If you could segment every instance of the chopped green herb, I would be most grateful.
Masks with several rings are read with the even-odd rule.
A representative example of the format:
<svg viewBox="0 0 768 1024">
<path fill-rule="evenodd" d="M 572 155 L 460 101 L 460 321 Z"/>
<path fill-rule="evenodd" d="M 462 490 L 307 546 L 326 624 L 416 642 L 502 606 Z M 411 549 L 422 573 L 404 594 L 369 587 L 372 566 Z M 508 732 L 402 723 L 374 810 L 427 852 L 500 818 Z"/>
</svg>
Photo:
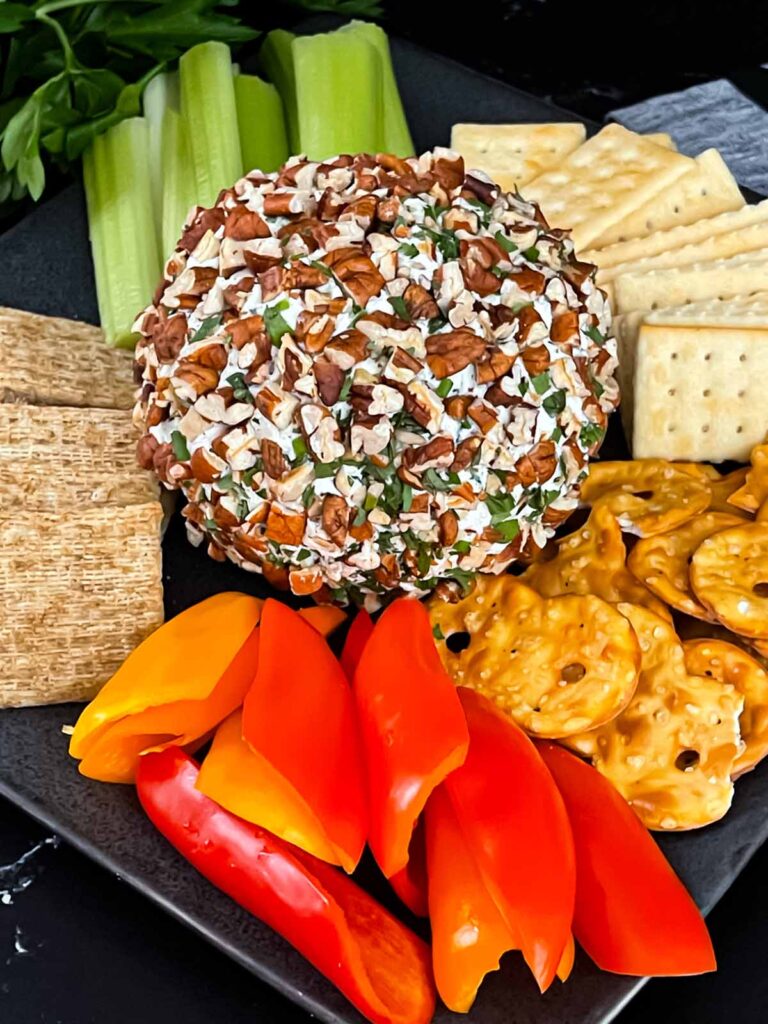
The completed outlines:
<svg viewBox="0 0 768 1024">
<path fill-rule="evenodd" d="M 292 442 L 292 446 L 294 453 L 295 461 L 299 463 L 299 464 L 306 459 L 308 454 L 306 442 L 302 436 L 296 436 Z"/>
<path fill-rule="evenodd" d="M 328 478 L 335 475 L 340 466 L 340 460 L 335 460 L 327 463 L 317 462 L 315 463 L 314 468 L 315 476 L 319 479 Z"/>
<path fill-rule="evenodd" d="M 426 488 L 433 491 L 446 491 L 450 489 L 452 485 L 448 480 L 443 478 L 434 468 L 428 468 L 422 475 L 422 481 Z"/>
<path fill-rule="evenodd" d="M 562 429 L 557 425 L 552 432 L 551 439 L 555 444 L 562 439 L 563 435 Z"/>
<path fill-rule="evenodd" d="M 411 550 L 418 550 L 421 543 L 412 530 L 409 529 L 404 531 L 401 536 L 407 548 Z"/>
<path fill-rule="evenodd" d="M 460 425 L 462 429 L 471 429 L 473 423 L 466 417 L 461 421 Z"/>
<path fill-rule="evenodd" d="M 330 278 L 334 276 L 332 271 L 330 267 L 320 261 L 311 260 L 313 261 L 309 261 L 309 265 L 323 273 L 326 276 Z"/>
<path fill-rule="evenodd" d="M 297 553 L 295 557 L 298 561 L 302 561 L 310 557 L 311 553 L 307 549 L 301 548 Z"/>
<path fill-rule="evenodd" d="M 501 492 L 495 495 L 488 495 L 484 501 L 492 517 L 492 524 L 496 525 L 500 522 L 508 518 L 514 509 L 516 504 L 515 500 L 511 493 L 507 492 L 503 493 Z"/>
<path fill-rule="evenodd" d="M 398 248 L 398 253 L 412 258 L 418 256 L 420 251 L 415 244 L 409 242 L 407 243 L 402 243 Z"/>
<path fill-rule="evenodd" d="M 227 473 L 214 483 L 219 490 L 227 492 L 237 488 L 237 485 L 234 481 L 231 473 Z"/>
<path fill-rule="evenodd" d="M 461 480 L 459 474 L 454 471 L 449 471 L 447 475 L 449 481 L 452 485 L 457 486 L 461 484 Z"/>
<path fill-rule="evenodd" d="M 364 508 L 360 508 L 357 512 L 355 518 L 353 522 L 353 527 L 359 527 L 363 525 L 367 518 L 366 514 L 366 510 Z"/>
<path fill-rule="evenodd" d="M 454 568 L 447 571 L 446 575 L 457 581 L 461 585 L 462 591 L 463 597 L 470 591 L 472 582 L 474 578 L 474 574 L 465 570 Z"/>
<path fill-rule="evenodd" d="M 518 522 L 515 520 L 508 520 L 496 524 L 495 527 L 501 534 L 504 539 L 508 542 L 513 541 L 518 535 L 520 531 Z"/>
<path fill-rule="evenodd" d="M 426 576 L 430 570 L 432 562 L 428 546 L 424 545 L 418 550 L 417 557 L 417 565 L 418 571 L 421 576 Z"/>
<path fill-rule="evenodd" d="M 433 627 L 432 632 L 435 639 L 444 641 L 445 637 L 441 629 L 440 625 L 436 623 Z"/>
<path fill-rule="evenodd" d="M 603 335 L 596 326 L 592 325 L 587 328 L 585 332 L 591 340 L 595 342 L 599 346 L 603 346 L 605 342 L 605 339 Z"/>
<path fill-rule="evenodd" d="M 589 448 L 599 443 L 603 438 L 605 433 L 605 429 L 595 424 L 589 423 L 582 427 L 579 437 L 579 440 L 582 447 Z"/>
<path fill-rule="evenodd" d="M 363 506 L 365 511 L 372 511 L 377 505 L 377 497 L 369 492 L 366 495 Z"/>
<path fill-rule="evenodd" d="M 213 519 L 207 518 L 204 521 L 204 525 L 207 530 L 211 531 L 215 531 L 219 529 L 218 524 Z"/>
<path fill-rule="evenodd" d="M 233 388 L 233 396 L 237 402 L 254 404 L 254 399 L 243 374 L 239 372 L 230 375 L 227 379 L 227 383 Z"/>
<path fill-rule="evenodd" d="M 266 308 L 263 313 L 264 324 L 267 332 L 273 345 L 279 346 L 284 335 L 287 334 L 291 335 L 293 331 L 282 316 L 282 312 L 290 307 L 287 299 L 279 302 L 272 306 Z"/>
<path fill-rule="evenodd" d="M 518 250 L 518 245 L 505 236 L 501 230 L 500 230 L 495 233 L 495 239 L 504 250 L 509 254 Z"/>
<path fill-rule="evenodd" d="M 438 396 L 445 399 L 451 392 L 453 385 L 450 379 L 444 378 L 439 384 L 435 390 Z"/>
<path fill-rule="evenodd" d="M 543 400 L 542 405 L 549 415 L 555 417 L 565 408 L 566 402 L 566 393 L 564 389 L 559 389 L 550 394 Z"/>
<path fill-rule="evenodd" d="M 399 318 L 409 322 L 411 321 L 411 315 L 403 298 L 398 296 L 389 296 L 388 300 L 395 313 Z"/>
<path fill-rule="evenodd" d="M 189 340 L 190 344 L 203 340 L 213 334 L 222 321 L 222 315 L 218 314 L 206 318 L 198 329 Z"/>
<path fill-rule="evenodd" d="M 528 390 L 529 386 L 529 381 L 525 378 L 520 381 L 518 388 L 521 396 L 525 396 Z"/>
<path fill-rule="evenodd" d="M 454 232 L 446 230 L 442 231 L 437 231 L 422 225 L 420 233 L 428 235 L 433 241 L 443 256 L 445 261 L 449 261 L 457 259 L 459 255 L 459 245 L 458 240 Z"/>
<path fill-rule="evenodd" d="M 542 395 L 551 388 L 551 379 L 548 371 L 544 371 L 544 372 L 532 378 L 531 382 L 537 394 Z"/>
<path fill-rule="evenodd" d="M 453 552 L 459 554 L 468 554 L 471 550 L 471 546 L 470 542 L 465 540 L 461 540 L 456 542 L 453 547 Z"/>
<path fill-rule="evenodd" d="M 522 254 L 527 261 L 531 262 L 535 262 L 539 260 L 540 256 L 538 248 L 535 245 L 530 247 L 525 250 L 523 250 Z"/>
<path fill-rule="evenodd" d="M 591 375 L 592 383 L 595 396 L 599 399 L 603 394 L 605 389 L 601 383 L 596 379 L 594 375 Z"/>
<path fill-rule="evenodd" d="M 492 274 L 498 278 L 502 280 L 509 276 L 509 272 L 504 270 L 497 266 L 494 266 L 490 268 Z"/>
<path fill-rule="evenodd" d="M 237 505 L 237 515 L 240 520 L 245 520 L 249 514 L 250 510 L 249 504 L 246 498 L 244 496 L 239 498 Z"/>
<path fill-rule="evenodd" d="M 256 463 L 253 466 L 242 472 L 242 480 L 245 485 L 250 486 L 252 483 L 253 479 L 256 474 L 261 472 L 263 468 L 261 459 L 257 459 Z"/>
<path fill-rule="evenodd" d="M 437 222 L 440 214 L 448 210 L 450 207 L 436 204 L 432 205 L 427 205 L 425 209 L 425 214 L 430 217 L 433 221 Z"/>
<path fill-rule="evenodd" d="M 407 484 L 403 484 L 402 493 L 402 511 L 407 514 L 411 509 L 413 498 L 413 491 L 411 486 Z"/>
<path fill-rule="evenodd" d="M 263 500 L 266 500 L 268 496 L 265 488 L 262 488 L 256 491 L 257 496 Z"/>
<path fill-rule="evenodd" d="M 428 322 L 428 333 L 433 334 L 440 330 L 448 321 L 442 316 L 437 316 L 432 318 Z"/>
<path fill-rule="evenodd" d="M 190 459 L 190 454 L 185 436 L 179 431 L 173 431 L 171 437 L 171 443 L 172 449 L 176 458 L 181 461 L 185 461 Z"/>
<path fill-rule="evenodd" d="M 345 378 L 340 391 L 337 401 L 345 401 L 348 397 L 350 393 L 353 381 L 352 374 L 348 374 Z"/>
<path fill-rule="evenodd" d="M 313 487 L 310 483 L 303 491 L 301 500 L 302 504 L 305 509 L 309 508 L 312 504 L 315 498 L 315 492 Z"/>
</svg>

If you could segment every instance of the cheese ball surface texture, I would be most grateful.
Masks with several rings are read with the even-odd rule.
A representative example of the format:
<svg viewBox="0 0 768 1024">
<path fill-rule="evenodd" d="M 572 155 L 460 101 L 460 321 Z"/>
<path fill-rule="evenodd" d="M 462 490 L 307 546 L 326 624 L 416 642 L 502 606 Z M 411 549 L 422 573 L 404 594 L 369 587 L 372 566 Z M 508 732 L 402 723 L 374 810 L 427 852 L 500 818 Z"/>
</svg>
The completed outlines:
<svg viewBox="0 0 768 1024">
<path fill-rule="evenodd" d="M 343 156 L 318 164 L 296 156 L 274 175 L 253 171 L 221 194 L 214 208 L 192 210 L 153 303 L 137 319 L 136 371 L 142 386 L 134 417 L 142 431 L 138 459 L 168 487 L 183 489 L 189 538 L 219 560 L 228 559 L 297 594 L 376 607 L 393 588 L 422 596 L 443 580 L 465 585 L 476 571 L 498 572 L 546 541 L 578 503 L 578 488 L 618 400 L 616 348 L 606 298 L 594 283 L 594 268 L 576 259 L 568 232 L 550 229 L 535 205 L 502 191 L 479 171 L 466 171 L 457 153 L 440 149 L 406 160 L 387 155 Z"/>
</svg>

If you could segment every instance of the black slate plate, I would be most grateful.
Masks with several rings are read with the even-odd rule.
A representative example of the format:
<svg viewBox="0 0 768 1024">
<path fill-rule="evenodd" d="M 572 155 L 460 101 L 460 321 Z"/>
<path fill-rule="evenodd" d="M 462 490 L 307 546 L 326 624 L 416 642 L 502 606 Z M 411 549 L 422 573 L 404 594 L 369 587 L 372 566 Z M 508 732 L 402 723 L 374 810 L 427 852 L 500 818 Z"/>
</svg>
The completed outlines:
<svg viewBox="0 0 768 1024">
<path fill-rule="evenodd" d="M 358 1024 L 362 1019 L 333 988 L 279 937 L 248 915 L 196 874 L 162 839 L 143 816 L 130 787 L 105 786 L 81 778 L 67 755 L 61 725 L 76 720 L 77 705 L 2 711 L 0 715 L 0 792 L 95 860 L 111 870 L 322 1021 L 338 1024 Z M 39 209 L 2 238 L 3 273 L 0 277 L 0 303 L 38 312 L 96 321 L 96 312 L 82 192 L 74 186 Z M 394 56 L 418 150 L 448 142 L 452 122 L 463 120 L 491 122 L 573 120 L 567 112 L 406 43 L 394 43 Z M 488 1024 L 595 1024 L 608 1022 L 643 984 L 642 980 L 602 974 L 580 953 L 572 979 L 541 997 L 515 954 L 507 956 L 502 971 L 488 978 L 467 1021 Z M 700 832 L 662 837 L 662 847 L 704 910 L 711 909 L 768 834 L 768 763 L 739 782 L 734 807 L 724 821 Z M 186 543 L 180 518 L 175 516 L 164 543 L 165 610 L 169 616 L 217 591 L 229 589 L 264 592 L 258 579 L 229 565 L 216 564 Z M 368 862 L 359 871 L 360 881 L 393 907 L 393 899 L 375 868 Z M 441 1009 L 435 1020 L 443 1023 L 461 1018 Z"/>
</svg>

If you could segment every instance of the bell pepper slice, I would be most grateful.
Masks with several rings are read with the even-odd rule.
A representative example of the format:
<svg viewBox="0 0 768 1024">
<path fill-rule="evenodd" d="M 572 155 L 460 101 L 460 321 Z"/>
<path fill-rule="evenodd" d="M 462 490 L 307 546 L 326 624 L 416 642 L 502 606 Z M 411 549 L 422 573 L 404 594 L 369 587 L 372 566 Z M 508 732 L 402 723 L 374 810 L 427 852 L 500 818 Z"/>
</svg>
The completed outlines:
<svg viewBox="0 0 768 1024">
<path fill-rule="evenodd" d="M 137 774 L 137 790 L 142 806 L 158 830 L 203 876 L 284 937 L 344 994 L 372 1024 L 428 1024 L 434 1011 L 435 995 L 430 975 L 428 946 L 341 872 L 292 847 L 256 825 L 245 822 L 220 807 L 197 788 L 198 765 L 178 748 L 171 748 L 142 757 Z"/>
<path fill-rule="evenodd" d="M 507 951 L 518 948 L 515 936 L 505 922 L 486 886 L 444 787 L 439 787 L 430 797 L 425 814 L 430 923 L 432 932 L 432 955 L 434 975 L 439 995 L 448 1008 L 461 1014 L 469 1011 L 486 974 L 499 968 L 501 956 Z"/>
<path fill-rule="evenodd" d="M 349 629 L 342 652 L 341 659 L 342 666 L 348 679 L 352 682 L 364 648 L 374 630 L 374 625 L 370 615 L 364 610 L 359 610 Z"/>
<path fill-rule="evenodd" d="M 409 847 L 409 858 L 406 866 L 390 878 L 389 883 L 402 903 L 416 916 L 427 917 L 429 913 L 428 902 L 428 884 L 426 858 L 426 845 L 423 814 L 415 826 Z"/>
<path fill-rule="evenodd" d="M 339 864 L 338 856 L 321 823 L 300 795 L 270 763 L 244 740 L 242 732 L 242 711 L 238 709 L 218 726 L 210 751 L 202 763 L 197 783 L 199 789 L 225 809 L 245 820 L 261 826 L 280 838 L 330 863 Z"/>
<path fill-rule="evenodd" d="M 248 744 L 280 774 L 321 823 L 336 855 L 333 859 L 351 873 L 362 855 L 368 826 L 363 760 L 352 692 L 342 668 L 322 637 L 295 612 L 274 599 L 267 599 L 262 612 L 258 669 L 243 705 L 242 733 Z"/>
<path fill-rule="evenodd" d="M 353 680 L 366 760 L 371 816 L 369 845 L 384 875 L 390 879 L 406 866 L 412 832 L 432 790 L 451 772 L 464 762 L 469 740 L 466 721 L 453 683 L 441 665 L 425 608 L 416 599 L 399 598 L 383 612 L 365 646 Z"/>
<path fill-rule="evenodd" d="M 542 991 L 552 983 L 570 938 L 576 885 L 573 839 L 564 803 L 545 765 L 529 737 L 486 698 L 471 689 L 459 688 L 458 692 L 468 722 L 470 737 L 469 751 L 465 764 L 446 778 L 445 785 L 470 850 L 489 893 Z"/>
<path fill-rule="evenodd" d="M 308 622 L 323 636 L 327 637 L 337 629 L 346 619 L 347 615 L 341 608 L 331 605 L 317 605 L 300 609 L 299 614 Z"/>
<path fill-rule="evenodd" d="M 668 976 L 698 974 L 717 968 L 711 941 L 701 913 L 635 812 L 608 780 L 595 769 L 556 744 L 541 741 L 536 745 L 565 802 L 574 837 L 577 880 L 574 925 L 576 939 L 595 963 L 605 971 L 640 976 Z"/>
</svg>

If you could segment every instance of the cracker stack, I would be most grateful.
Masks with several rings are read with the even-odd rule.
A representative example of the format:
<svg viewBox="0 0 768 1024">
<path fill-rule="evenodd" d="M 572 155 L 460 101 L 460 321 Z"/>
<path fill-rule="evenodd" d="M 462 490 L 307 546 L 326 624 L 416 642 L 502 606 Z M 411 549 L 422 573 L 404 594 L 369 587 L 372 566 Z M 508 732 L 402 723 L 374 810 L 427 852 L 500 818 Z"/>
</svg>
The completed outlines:
<svg viewBox="0 0 768 1024">
<path fill-rule="evenodd" d="M 618 125 L 610 125 L 579 146 L 573 125 L 456 126 L 452 142 L 472 166 L 476 165 L 504 184 L 505 161 L 526 199 L 535 200 L 553 226 L 570 228 L 583 259 L 598 266 L 597 280 L 612 299 L 621 359 L 622 415 L 634 456 L 706 461 L 743 460 L 768 431 L 768 405 L 760 396 L 762 378 L 768 367 L 768 200 L 749 207 L 718 151 L 712 148 L 692 158 L 677 153 L 668 135 L 640 136 Z M 547 148 L 547 128 L 559 142 Z"/>
<path fill-rule="evenodd" d="M 133 399 L 130 354 L 107 348 L 97 327 L 0 308 L 0 649 L 3 654 L 0 707 L 90 699 L 140 641 L 163 621 L 160 539 L 162 512 L 155 478 L 135 464 L 135 435 L 129 410 Z"/>
</svg>

